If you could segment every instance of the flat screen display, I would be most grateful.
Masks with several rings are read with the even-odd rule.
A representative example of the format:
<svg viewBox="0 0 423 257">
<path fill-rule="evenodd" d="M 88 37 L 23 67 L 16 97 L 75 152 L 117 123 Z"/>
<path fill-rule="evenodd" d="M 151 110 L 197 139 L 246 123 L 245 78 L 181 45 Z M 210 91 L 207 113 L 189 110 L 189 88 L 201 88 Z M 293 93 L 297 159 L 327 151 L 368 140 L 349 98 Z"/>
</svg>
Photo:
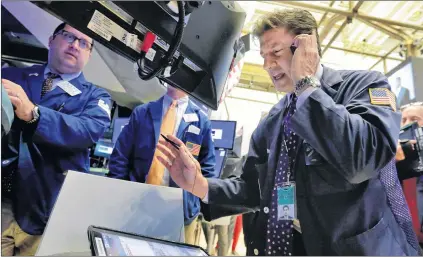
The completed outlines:
<svg viewBox="0 0 423 257">
<path fill-rule="evenodd" d="M 404 65 L 400 68 L 390 75 L 388 77 L 388 81 L 394 94 L 396 95 L 397 99 L 398 106 L 400 106 L 416 101 L 415 87 L 413 78 L 413 74 L 412 63 L 410 62 Z"/>
<path fill-rule="evenodd" d="M 167 242 L 153 239 L 122 234 L 118 234 L 111 232 L 100 232 L 94 236 L 96 249 L 99 256 L 207 256 L 207 254 L 200 248 L 193 247 L 188 245 L 179 244 L 171 242 Z"/>
<path fill-rule="evenodd" d="M 212 133 L 212 137 L 214 142 L 215 148 L 222 148 L 232 150 L 233 148 L 235 136 L 236 128 L 236 121 L 211 120 Z"/>
<path fill-rule="evenodd" d="M 215 158 L 216 162 L 215 169 L 218 173 L 218 177 L 220 177 L 221 176 L 224 165 L 224 163 L 226 159 L 227 154 L 227 150 L 225 149 L 215 149 Z"/>
</svg>

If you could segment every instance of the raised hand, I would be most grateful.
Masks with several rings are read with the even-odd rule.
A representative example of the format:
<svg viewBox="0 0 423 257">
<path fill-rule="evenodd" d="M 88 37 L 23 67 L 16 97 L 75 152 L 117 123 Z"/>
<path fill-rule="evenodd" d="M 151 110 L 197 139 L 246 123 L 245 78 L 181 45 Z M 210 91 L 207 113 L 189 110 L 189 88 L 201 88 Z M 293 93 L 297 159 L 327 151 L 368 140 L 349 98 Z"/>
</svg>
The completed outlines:
<svg viewBox="0 0 423 257">
<path fill-rule="evenodd" d="M 205 196 L 208 190 L 208 185 L 206 180 L 201 173 L 201 167 L 198 161 L 191 154 L 183 142 L 176 137 L 171 135 L 167 135 L 168 138 L 179 146 L 179 150 L 170 143 L 160 139 L 157 148 L 164 156 L 157 155 L 157 159 L 166 167 L 175 183 L 183 189 L 201 198 Z"/>
</svg>

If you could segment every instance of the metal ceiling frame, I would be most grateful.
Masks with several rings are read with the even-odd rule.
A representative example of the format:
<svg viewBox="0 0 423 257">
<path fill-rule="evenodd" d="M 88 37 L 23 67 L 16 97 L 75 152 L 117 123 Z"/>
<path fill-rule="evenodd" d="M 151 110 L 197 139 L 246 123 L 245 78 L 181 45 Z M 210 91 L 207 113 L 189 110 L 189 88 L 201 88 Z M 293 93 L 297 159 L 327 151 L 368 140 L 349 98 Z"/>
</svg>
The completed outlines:
<svg viewBox="0 0 423 257">
<path fill-rule="evenodd" d="M 331 23 L 335 23 L 341 19 L 340 17 L 344 16 L 345 20 L 332 37 L 329 42 L 324 48 L 322 52 L 322 56 L 331 46 L 331 45 L 336 39 L 342 31 L 352 20 L 354 18 L 367 25 L 386 34 L 391 37 L 400 41 L 404 41 L 408 44 L 412 41 L 411 37 L 402 31 L 389 25 L 392 25 L 415 29 L 416 30 L 423 30 L 423 26 L 395 21 L 367 15 L 361 14 L 358 11 L 364 2 L 365 1 L 361 0 L 349 11 L 347 11 L 332 7 L 334 2 L 331 2 L 328 7 L 324 6 L 300 2 L 285 1 L 281 2 L 271 2 L 274 4 L 284 6 L 293 6 L 325 12 L 319 22 L 319 26 L 323 23 L 322 21 L 330 12 L 337 14 L 328 21 L 321 34 L 321 43 L 329 32 L 332 26 L 327 26 Z M 264 1 L 268 4 L 270 2 Z M 364 52 L 363 55 L 367 55 Z M 380 57 L 383 58 L 387 57 Z"/>
<path fill-rule="evenodd" d="M 423 26 L 418 25 L 414 24 L 396 21 L 377 17 L 363 14 L 358 12 L 359 11 L 354 12 L 354 10 L 350 11 L 345 10 L 337 8 L 319 5 L 301 2 L 287 1 L 276 1 L 272 2 L 268 1 L 262 1 L 265 3 L 284 6 L 291 6 L 304 8 L 306 9 L 333 13 L 345 16 L 345 17 L 358 18 L 364 19 L 369 21 L 378 22 L 392 26 L 396 26 L 418 30 L 423 30 Z"/>
<path fill-rule="evenodd" d="M 387 53 L 383 56 L 372 66 L 368 69 L 370 70 L 377 66 L 379 63 L 383 61 L 384 63 L 384 70 L 385 74 L 389 72 L 387 69 L 386 64 L 386 59 L 391 59 L 387 57 L 396 50 L 401 44 L 402 43 L 399 43 Z M 412 35 L 415 35 L 419 30 L 418 31 L 417 29 L 413 31 Z M 402 59 L 401 61 L 403 61 Z"/>
<path fill-rule="evenodd" d="M 363 55 L 376 58 L 384 58 L 392 60 L 401 61 L 403 61 L 404 60 L 400 58 L 390 57 L 386 57 L 382 55 L 375 54 L 369 53 L 364 52 L 351 49 L 342 48 L 333 46 L 328 47 L 331 49 L 333 49 L 343 51 L 356 54 Z"/>
<path fill-rule="evenodd" d="M 324 48 L 322 52 L 322 57 L 339 35 L 346 26 L 348 24 L 352 21 L 351 20 L 349 17 L 347 17 L 342 24 L 338 30 L 337 30 L 328 43 Z"/>
<path fill-rule="evenodd" d="M 320 28 L 320 43 L 331 33 L 331 30 L 336 31 L 331 36 L 327 44 L 321 46 L 323 55 L 330 49 L 376 58 L 377 62 L 368 69 L 373 69 L 383 61 L 383 69 L 385 74 L 390 71 L 387 68 L 387 60 L 403 62 L 404 58 L 389 56 L 402 44 L 409 46 L 413 41 L 414 35 L 419 31 L 423 31 L 423 26 L 415 24 L 371 16 L 359 11 L 360 7 L 364 4 L 363 0 L 357 1 L 354 7 L 354 1 L 349 1 L 349 8 L 342 9 L 338 7 L 333 7 L 336 1 L 332 0 L 326 6 L 303 2 L 287 1 L 263 1 L 263 3 L 271 4 L 275 5 L 297 7 L 319 12 L 323 13 L 318 23 L 318 28 Z M 354 19 L 364 24 L 394 39 L 400 41 L 394 47 L 384 54 L 378 54 L 374 51 L 367 52 L 363 52 L 359 50 L 355 50 L 355 46 L 348 48 L 337 47 L 332 45 L 336 40 L 345 28 Z M 248 72 L 243 72 L 243 77 L 239 83 L 239 87 L 254 90 L 271 92 L 275 92 L 277 100 L 279 97 L 273 87 L 273 84 L 269 81 L 260 80 L 260 82 L 251 84 L 247 81 L 254 81 L 254 77 L 266 77 L 261 74 L 251 74 Z M 256 8 L 256 14 L 264 14 L 269 11 Z M 255 66 L 261 68 L 261 65 L 250 63 L 244 65 L 252 66 L 253 70 Z M 407 33 L 402 29 L 410 29 L 414 29 L 413 33 Z"/>
<path fill-rule="evenodd" d="M 325 20 L 328 14 L 328 12 L 325 12 L 320 20 L 318 24 L 318 27 L 320 27 Z M 332 7 L 336 1 L 334 0 L 332 0 L 330 4 L 329 3 L 329 7 Z"/>
</svg>

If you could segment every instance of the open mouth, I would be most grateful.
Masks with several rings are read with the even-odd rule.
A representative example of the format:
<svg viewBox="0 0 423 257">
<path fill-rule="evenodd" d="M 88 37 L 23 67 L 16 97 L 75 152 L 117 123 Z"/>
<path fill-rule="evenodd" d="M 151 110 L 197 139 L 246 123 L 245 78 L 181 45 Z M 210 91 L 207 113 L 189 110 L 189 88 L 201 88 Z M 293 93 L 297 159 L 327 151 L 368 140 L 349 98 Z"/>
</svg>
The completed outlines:
<svg viewBox="0 0 423 257">
<path fill-rule="evenodd" d="M 276 81 L 282 79 L 285 75 L 285 73 L 281 73 L 279 74 L 273 75 L 273 79 Z"/>
</svg>

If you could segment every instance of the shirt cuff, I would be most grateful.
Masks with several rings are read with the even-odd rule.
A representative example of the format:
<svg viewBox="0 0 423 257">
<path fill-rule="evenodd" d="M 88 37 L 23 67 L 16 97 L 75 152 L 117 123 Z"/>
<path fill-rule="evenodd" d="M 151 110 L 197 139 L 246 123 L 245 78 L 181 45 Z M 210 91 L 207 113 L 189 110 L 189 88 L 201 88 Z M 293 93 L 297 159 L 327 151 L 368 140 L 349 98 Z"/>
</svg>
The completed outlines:
<svg viewBox="0 0 423 257">
<path fill-rule="evenodd" d="M 318 88 L 310 86 L 302 92 L 298 98 L 296 103 L 296 107 L 297 109 L 302 106 L 304 102 L 310 95 L 312 93 Z"/>
<path fill-rule="evenodd" d="M 202 200 L 203 203 L 208 204 L 208 199 L 209 201 L 208 196 L 208 191 Z"/>
</svg>

